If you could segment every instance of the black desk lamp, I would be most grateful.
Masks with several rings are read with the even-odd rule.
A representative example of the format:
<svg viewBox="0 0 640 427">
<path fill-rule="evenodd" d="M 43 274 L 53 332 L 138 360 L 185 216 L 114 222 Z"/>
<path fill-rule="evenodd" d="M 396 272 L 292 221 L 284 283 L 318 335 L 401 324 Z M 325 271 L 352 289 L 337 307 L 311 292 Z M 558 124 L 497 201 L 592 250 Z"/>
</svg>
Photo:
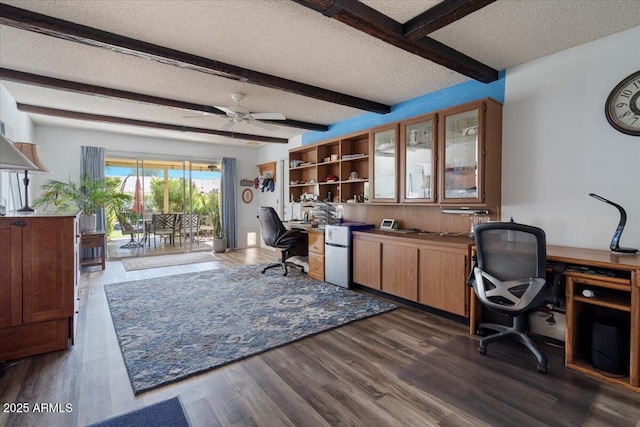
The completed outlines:
<svg viewBox="0 0 640 427">
<path fill-rule="evenodd" d="M 34 173 L 49 173 L 50 171 L 42 163 L 39 158 L 37 147 L 35 144 L 23 142 L 15 142 L 14 147 L 21 153 L 37 168 L 31 171 Z M 28 174 L 29 170 L 28 168 L 21 168 L 16 172 L 20 172 L 24 171 L 24 176 L 23 181 L 25 188 L 25 203 L 23 207 L 17 210 L 17 212 L 34 212 L 33 208 L 29 206 L 28 188 L 29 182 Z"/>
<path fill-rule="evenodd" d="M 588 194 L 598 200 L 614 206 L 619 210 L 621 218 L 617 227 L 615 231 L 610 245 L 610 249 L 612 252 L 633 254 L 639 251 L 633 248 L 622 248 L 618 245 L 625 225 L 627 216 L 625 210 L 621 206 L 602 197 L 593 193 Z"/>
</svg>

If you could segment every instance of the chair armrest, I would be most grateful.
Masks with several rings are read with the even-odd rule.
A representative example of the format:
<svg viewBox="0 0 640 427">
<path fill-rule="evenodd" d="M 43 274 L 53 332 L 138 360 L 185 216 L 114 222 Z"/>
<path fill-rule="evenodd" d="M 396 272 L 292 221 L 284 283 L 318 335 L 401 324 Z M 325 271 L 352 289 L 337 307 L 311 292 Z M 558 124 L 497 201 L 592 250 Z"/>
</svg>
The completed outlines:
<svg viewBox="0 0 640 427">
<path fill-rule="evenodd" d="M 275 245 L 286 245 L 292 243 L 296 240 L 301 238 L 303 233 L 306 230 L 300 229 L 292 229 L 288 230 L 284 233 L 276 240 Z"/>
<path fill-rule="evenodd" d="M 474 288 L 479 299 L 487 306 L 502 311 L 508 311 L 517 312 L 530 306 L 546 285 L 546 278 L 525 278 L 503 282 L 487 273 L 476 267 L 474 270 L 475 279 Z M 510 292 L 510 288 L 529 284 L 524 293 L 518 298 Z M 501 297 L 513 303 L 513 305 L 505 305 L 492 302 L 489 297 Z M 488 290 L 485 284 L 485 280 L 493 284 L 496 288 Z"/>
</svg>

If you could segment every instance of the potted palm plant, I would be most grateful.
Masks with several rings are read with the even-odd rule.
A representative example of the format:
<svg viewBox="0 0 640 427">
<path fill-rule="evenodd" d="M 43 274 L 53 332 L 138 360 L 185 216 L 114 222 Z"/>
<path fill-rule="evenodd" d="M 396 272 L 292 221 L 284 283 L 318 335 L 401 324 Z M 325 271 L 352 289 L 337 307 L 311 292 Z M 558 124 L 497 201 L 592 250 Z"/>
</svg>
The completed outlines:
<svg viewBox="0 0 640 427">
<path fill-rule="evenodd" d="M 223 227 L 222 229 L 219 201 L 219 194 L 217 191 L 213 191 L 205 195 L 201 194 L 204 210 L 211 220 L 213 240 L 213 248 L 214 252 L 221 253 L 226 251 L 227 247 L 227 239 L 225 235 Z"/>
<path fill-rule="evenodd" d="M 81 231 L 92 231 L 96 229 L 96 212 L 100 209 L 112 210 L 118 212 L 122 211 L 124 206 L 132 202 L 133 196 L 124 194 L 109 185 L 107 177 L 95 180 L 86 174 L 81 177 L 79 182 L 70 181 L 66 182 L 55 180 L 49 180 L 41 187 L 43 191 L 41 197 L 34 201 L 34 206 L 54 205 L 58 210 L 67 211 L 74 209 L 81 211 L 80 222 Z"/>
</svg>

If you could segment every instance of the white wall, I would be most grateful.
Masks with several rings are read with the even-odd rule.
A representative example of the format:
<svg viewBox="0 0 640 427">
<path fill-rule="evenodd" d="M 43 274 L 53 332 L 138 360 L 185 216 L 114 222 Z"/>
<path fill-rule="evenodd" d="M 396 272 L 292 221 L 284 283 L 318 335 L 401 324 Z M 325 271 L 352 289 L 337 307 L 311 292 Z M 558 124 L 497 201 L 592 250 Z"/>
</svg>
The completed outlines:
<svg viewBox="0 0 640 427">
<path fill-rule="evenodd" d="M 640 27 L 508 69 L 506 77 L 506 92 L 503 116 L 502 218 L 539 226 L 546 230 L 548 243 L 589 248 L 607 249 L 619 219 L 617 208 L 589 197 L 587 193 L 596 193 L 623 206 L 628 214 L 628 221 L 620 245 L 640 248 L 640 138 L 622 134 L 609 126 L 604 114 L 604 107 L 608 94 L 623 78 L 640 69 Z"/>
<path fill-rule="evenodd" d="M 260 149 L 260 156 L 259 163 L 266 163 L 276 161 L 278 164 L 276 180 L 276 187 L 274 192 L 261 192 L 257 189 L 259 196 L 260 206 L 271 206 L 280 214 L 281 218 L 285 218 L 285 213 L 290 207 L 289 201 L 288 150 L 301 146 L 301 135 L 290 139 L 288 144 L 271 144 Z"/>
<path fill-rule="evenodd" d="M 28 115 L 17 110 L 16 102 L 12 96 L 6 90 L 4 86 L 0 84 L 0 121 L 5 123 L 6 137 L 14 142 L 34 142 L 33 138 L 34 126 Z M 15 173 L 0 172 L 0 197 L 6 200 L 8 204 L 6 207 L 7 215 L 11 211 L 21 207 L 20 201 L 16 199 L 16 203 L 14 205 L 11 190 L 11 185 L 16 191 L 19 187 L 20 192 L 24 193 L 24 187 L 22 183 L 22 174 L 17 182 Z M 32 193 L 30 190 L 30 197 Z"/>
<path fill-rule="evenodd" d="M 241 196 L 240 178 L 255 176 L 259 150 L 251 147 L 238 147 L 223 145 L 213 145 L 173 140 L 151 138 L 96 131 L 48 126 L 35 126 L 35 140 L 38 144 L 43 163 L 53 172 L 49 175 L 34 175 L 32 182 L 36 198 L 40 193 L 39 188 L 48 179 L 56 179 L 66 181 L 70 178 L 77 180 L 80 174 L 81 145 L 89 146 L 106 147 L 108 156 L 110 151 L 119 153 L 128 152 L 151 158 L 155 156 L 174 156 L 179 159 L 215 159 L 225 157 L 236 157 L 237 176 L 236 189 L 238 197 L 236 209 L 237 217 L 237 247 L 247 247 L 247 232 L 260 229 L 255 215 L 259 202 L 255 199 L 249 204 L 242 203 Z"/>
</svg>

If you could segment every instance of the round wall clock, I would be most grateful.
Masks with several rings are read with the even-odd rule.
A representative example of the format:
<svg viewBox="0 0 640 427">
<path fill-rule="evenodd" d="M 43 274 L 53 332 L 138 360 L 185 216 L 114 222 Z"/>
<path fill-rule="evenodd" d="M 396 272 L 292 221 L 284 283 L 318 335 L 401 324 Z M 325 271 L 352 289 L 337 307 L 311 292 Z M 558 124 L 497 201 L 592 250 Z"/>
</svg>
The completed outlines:
<svg viewBox="0 0 640 427">
<path fill-rule="evenodd" d="M 252 191 L 251 190 L 247 188 L 242 193 L 242 198 L 243 202 L 248 204 L 249 203 L 252 201 L 253 195 Z"/>
<path fill-rule="evenodd" d="M 608 121 L 614 128 L 623 133 L 635 136 L 640 136 L 640 71 L 637 71 L 624 79 L 612 90 L 607 99 L 605 107 L 605 114 Z"/>
</svg>

